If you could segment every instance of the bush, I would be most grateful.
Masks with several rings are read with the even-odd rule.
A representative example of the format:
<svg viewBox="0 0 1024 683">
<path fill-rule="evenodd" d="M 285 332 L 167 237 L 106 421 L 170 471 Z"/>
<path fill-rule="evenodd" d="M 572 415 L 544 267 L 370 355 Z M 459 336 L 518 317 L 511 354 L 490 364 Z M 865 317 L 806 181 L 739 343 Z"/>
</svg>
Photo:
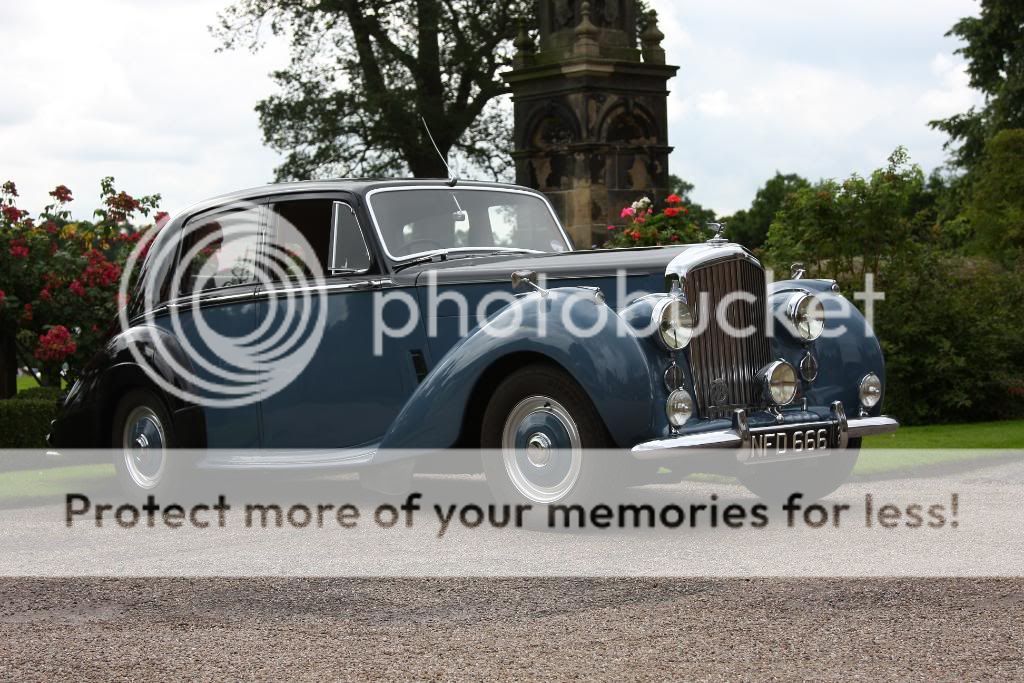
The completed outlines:
<svg viewBox="0 0 1024 683">
<path fill-rule="evenodd" d="M 44 387 L 40 386 L 27 389 L 20 391 L 11 398 L 18 400 L 48 401 L 54 405 L 63 392 L 63 390 L 57 387 Z"/>
<path fill-rule="evenodd" d="M 56 414 L 55 400 L 24 399 L 20 400 L 0 400 L 0 449 L 39 449 L 46 448 L 45 438 L 49 430 L 50 423 Z"/>
<path fill-rule="evenodd" d="M 886 356 L 887 389 L 885 410 L 907 424 L 1004 419 L 1024 415 L 1024 345 L 1020 344 L 1020 330 L 1024 328 L 1024 280 L 1015 270 L 1003 268 L 985 259 L 971 259 L 927 249 L 905 254 L 889 263 L 879 285 L 887 297 L 877 305 L 875 328 Z"/>
</svg>

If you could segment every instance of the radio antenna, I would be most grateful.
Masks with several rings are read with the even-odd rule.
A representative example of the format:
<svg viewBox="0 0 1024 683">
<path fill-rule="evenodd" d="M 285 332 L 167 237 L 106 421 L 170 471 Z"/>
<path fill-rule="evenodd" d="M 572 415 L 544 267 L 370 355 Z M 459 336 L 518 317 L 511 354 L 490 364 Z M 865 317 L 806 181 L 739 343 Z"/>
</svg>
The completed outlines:
<svg viewBox="0 0 1024 683">
<path fill-rule="evenodd" d="M 448 172 L 449 186 L 454 187 L 459 179 L 457 173 L 453 171 L 446 158 L 441 153 L 438 146 L 435 141 L 424 117 L 421 114 L 420 118 L 427 135 L 438 156 L 440 157 Z"/>
</svg>

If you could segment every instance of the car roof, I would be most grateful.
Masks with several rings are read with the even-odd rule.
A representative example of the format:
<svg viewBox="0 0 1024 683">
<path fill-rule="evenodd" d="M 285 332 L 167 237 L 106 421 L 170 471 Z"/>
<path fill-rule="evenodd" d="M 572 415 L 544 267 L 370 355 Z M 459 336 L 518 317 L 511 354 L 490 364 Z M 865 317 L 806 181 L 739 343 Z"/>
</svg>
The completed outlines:
<svg viewBox="0 0 1024 683">
<path fill-rule="evenodd" d="M 355 194 L 364 195 L 371 190 L 387 187 L 418 186 L 429 186 L 446 187 L 451 182 L 446 179 L 424 178 L 394 179 L 373 178 L 338 179 L 299 181 L 276 183 L 253 187 L 212 197 L 192 205 L 176 213 L 175 218 L 185 217 L 235 201 L 242 201 L 271 196 L 303 192 L 345 191 Z M 505 189 L 514 189 L 539 194 L 536 190 L 512 184 L 493 182 L 464 180 L 460 179 L 455 187 L 491 187 Z"/>
</svg>

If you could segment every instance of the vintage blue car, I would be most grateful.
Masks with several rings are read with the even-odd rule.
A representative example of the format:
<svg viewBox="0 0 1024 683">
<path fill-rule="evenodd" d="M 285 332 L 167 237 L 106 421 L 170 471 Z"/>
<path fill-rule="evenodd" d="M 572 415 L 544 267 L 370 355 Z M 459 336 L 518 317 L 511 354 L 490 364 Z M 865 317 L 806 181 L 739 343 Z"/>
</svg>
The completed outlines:
<svg viewBox="0 0 1024 683">
<path fill-rule="evenodd" d="M 862 436 L 895 430 L 898 422 L 881 414 L 885 375 L 881 348 L 863 318 L 837 294 L 835 282 L 800 278 L 767 283 L 763 266 L 749 251 L 719 236 L 703 244 L 612 250 L 575 250 L 544 195 L 527 188 L 491 183 L 420 180 L 340 180 L 270 185 L 209 200 L 180 213 L 163 228 L 151 245 L 122 324 L 69 392 L 48 438 L 55 448 L 113 448 L 120 478 L 130 491 L 152 493 L 178 485 L 196 469 L 357 468 L 368 483 L 421 470 L 461 467 L 482 472 L 497 495 L 544 505 L 569 499 L 605 481 L 640 483 L 665 472 L 719 471 L 737 475 L 753 492 L 768 496 L 787 486 L 814 496 L 828 494 L 850 474 Z M 269 339 L 298 353 L 265 353 L 241 363 L 248 341 Z M 252 265 L 270 250 L 288 255 L 261 269 Z M 297 306 L 282 314 L 281 301 L 288 296 Z"/>
</svg>

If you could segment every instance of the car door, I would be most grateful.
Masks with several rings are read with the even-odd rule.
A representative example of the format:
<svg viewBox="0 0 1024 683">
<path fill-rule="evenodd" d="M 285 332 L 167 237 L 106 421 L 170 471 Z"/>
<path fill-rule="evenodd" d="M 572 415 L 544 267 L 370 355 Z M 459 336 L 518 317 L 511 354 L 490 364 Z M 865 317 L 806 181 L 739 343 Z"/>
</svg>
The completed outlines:
<svg viewBox="0 0 1024 683">
<path fill-rule="evenodd" d="M 250 448 L 259 446 L 259 393 L 258 368 L 247 353 L 244 341 L 254 331 L 256 320 L 256 270 L 264 208 L 258 203 L 245 202 L 217 208 L 194 216 L 184 224 L 180 241 L 178 267 L 169 286 L 177 295 L 169 300 L 168 311 L 157 323 L 169 330 L 181 346 L 191 365 L 185 379 L 204 409 L 208 448 Z"/>
<path fill-rule="evenodd" d="M 369 447 L 378 442 L 414 389 L 405 365 L 398 361 L 390 339 L 380 354 L 374 353 L 372 331 L 374 295 L 380 292 L 385 278 L 377 261 L 373 258 L 349 195 L 332 194 L 293 195 L 272 201 L 268 211 L 267 248 L 278 253 L 295 253 L 296 232 L 304 238 L 310 252 L 298 260 L 308 261 L 297 277 L 283 278 L 260 286 L 257 296 L 257 325 L 281 333 L 281 338 L 295 337 L 299 319 L 323 320 L 322 334 L 312 353 L 289 376 L 287 385 L 280 387 L 271 382 L 261 404 L 264 443 L 271 449 L 329 449 Z M 310 257 L 323 269 L 322 277 L 311 273 Z M 287 307 L 282 304 L 287 296 L 293 297 Z M 284 308 L 291 308 L 290 320 Z"/>
</svg>

